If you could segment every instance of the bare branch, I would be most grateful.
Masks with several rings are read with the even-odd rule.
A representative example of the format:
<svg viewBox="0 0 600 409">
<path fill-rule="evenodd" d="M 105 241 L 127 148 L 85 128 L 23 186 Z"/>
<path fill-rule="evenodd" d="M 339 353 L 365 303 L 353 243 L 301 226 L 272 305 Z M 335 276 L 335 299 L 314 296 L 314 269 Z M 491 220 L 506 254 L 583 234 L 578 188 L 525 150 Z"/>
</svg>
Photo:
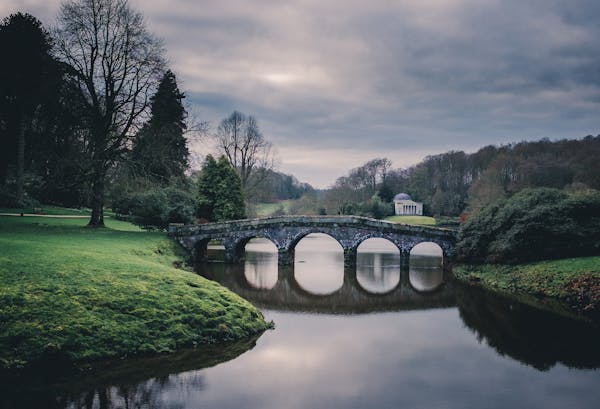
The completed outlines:
<svg viewBox="0 0 600 409">
<path fill-rule="evenodd" d="M 162 43 L 147 31 L 141 14 L 132 10 L 126 0 L 67 0 L 62 4 L 58 19 L 59 26 L 54 30 L 54 36 L 57 40 L 57 57 L 72 68 L 76 75 L 82 97 L 85 101 L 89 120 L 88 145 L 95 170 L 92 183 L 101 187 L 102 192 L 106 170 L 126 146 L 133 130 L 139 126 L 149 106 L 149 98 L 163 71 L 164 63 Z M 100 192 L 94 192 L 94 196 L 101 196 Z"/>
<path fill-rule="evenodd" d="M 225 155 L 236 170 L 241 178 L 243 187 L 248 191 L 253 188 L 262 181 L 267 172 L 263 172 L 259 174 L 258 170 L 272 170 L 275 162 L 274 160 L 270 142 L 266 141 L 263 134 L 260 131 L 256 119 L 251 116 L 248 117 L 242 113 L 235 111 L 227 118 L 222 120 L 214 136 L 220 153 Z"/>
</svg>

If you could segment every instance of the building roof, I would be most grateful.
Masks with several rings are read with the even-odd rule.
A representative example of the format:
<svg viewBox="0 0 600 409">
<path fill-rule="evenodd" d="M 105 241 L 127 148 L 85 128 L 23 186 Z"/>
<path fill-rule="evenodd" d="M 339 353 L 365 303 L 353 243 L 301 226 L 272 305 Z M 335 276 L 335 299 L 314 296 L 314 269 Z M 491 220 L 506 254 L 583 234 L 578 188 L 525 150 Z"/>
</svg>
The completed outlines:
<svg viewBox="0 0 600 409">
<path fill-rule="evenodd" d="M 411 195 L 409 195 L 405 193 L 398 193 L 394 198 L 394 200 L 412 200 L 410 196 Z"/>
</svg>

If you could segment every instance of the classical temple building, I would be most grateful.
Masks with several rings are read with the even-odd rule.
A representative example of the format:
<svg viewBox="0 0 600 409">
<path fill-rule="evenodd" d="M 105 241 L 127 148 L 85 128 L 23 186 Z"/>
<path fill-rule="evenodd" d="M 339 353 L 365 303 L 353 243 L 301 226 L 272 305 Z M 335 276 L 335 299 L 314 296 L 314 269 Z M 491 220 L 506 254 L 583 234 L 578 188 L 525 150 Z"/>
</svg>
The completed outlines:
<svg viewBox="0 0 600 409">
<path fill-rule="evenodd" d="M 394 197 L 395 215 L 423 215 L 423 204 L 418 202 L 414 202 L 408 194 L 404 193 L 399 193 Z"/>
</svg>

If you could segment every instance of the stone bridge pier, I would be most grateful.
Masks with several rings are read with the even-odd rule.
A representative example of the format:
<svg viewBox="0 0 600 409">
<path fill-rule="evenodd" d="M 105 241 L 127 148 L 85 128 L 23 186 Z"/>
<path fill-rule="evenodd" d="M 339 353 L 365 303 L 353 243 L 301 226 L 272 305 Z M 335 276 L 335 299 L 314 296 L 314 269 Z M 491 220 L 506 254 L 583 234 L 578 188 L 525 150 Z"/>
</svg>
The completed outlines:
<svg viewBox="0 0 600 409">
<path fill-rule="evenodd" d="M 312 233 L 324 233 L 336 240 L 344 250 L 344 261 L 347 266 L 355 265 L 358 246 L 364 241 L 371 238 L 383 238 L 395 244 L 400 251 L 401 263 L 407 267 L 411 248 L 422 242 L 432 242 L 438 244 L 443 251 L 444 259 L 454 257 L 456 238 L 456 231 L 426 226 L 405 225 L 356 216 L 285 216 L 262 219 L 241 220 L 228 222 L 186 226 L 174 225 L 169 226 L 169 235 L 181 243 L 184 248 L 191 252 L 195 261 L 203 261 L 206 257 L 208 243 L 212 240 L 219 240 L 225 246 L 225 262 L 230 263 L 240 263 L 244 258 L 246 245 L 252 238 L 265 238 L 274 243 L 278 249 L 278 265 L 293 265 L 296 246 L 301 239 Z"/>
</svg>

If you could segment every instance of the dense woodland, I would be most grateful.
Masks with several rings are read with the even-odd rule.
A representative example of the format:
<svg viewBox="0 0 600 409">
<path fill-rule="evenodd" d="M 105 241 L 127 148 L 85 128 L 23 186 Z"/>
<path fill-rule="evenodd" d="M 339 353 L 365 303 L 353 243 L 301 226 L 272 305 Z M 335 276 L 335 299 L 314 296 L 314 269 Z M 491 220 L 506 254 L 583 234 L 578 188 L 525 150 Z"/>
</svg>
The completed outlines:
<svg viewBox="0 0 600 409">
<path fill-rule="evenodd" d="M 391 199 L 395 193 L 408 192 L 414 200 L 423 202 L 425 214 L 437 216 L 458 216 L 466 212 L 473 212 L 494 201 L 509 197 L 526 188 L 547 187 L 574 191 L 600 188 L 600 135 L 576 140 L 566 140 L 552 141 L 545 139 L 533 142 L 523 142 L 500 146 L 486 146 L 471 154 L 460 151 L 454 151 L 426 157 L 423 161 L 407 169 L 392 169 L 388 159 L 376 159 L 350 171 L 347 176 L 338 178 L 335 184 L 326 194 L 324 200 L 328 213 L 363 213 L 377 216 L 379 212 L 392 212 Z"/>
<path fill-rule="evenodd" d="M 455 151 L 434 155 L 407 169 L 395 169 L 388 158 L 376 158 L 338 178 L 328 190 L 319 191 L 289 175 L 277 172 L 271 144 L 261 131 L 256 118 L 234 111 L 213 127 L 188 117 L 184 91 L 180 90 L 175 73 L 167 66 L 162 45 L 144 26 L 142 16 L 130 8 L 125 0 L 78 0 L 64 3 L 57 19 L 57 28 L 49 32 L 34 16 L 19 13 L 6 17 L 0 25 L 0 54 L 6 57 L 0 67 L 0 138 L 3 148 L 0 152 L 0 206 L 16 208 L 36 207 L 41 203 L 73 207 L 90 207 L 93 211 L 90 225 L 103 225 L 103 208 L 110 208 L 143 224 L 163 227 L 170 222 L 186 222 L 252 216 L 255 203 L 291 200 L 286 212 L 296 214 L 355 214 L 381 218 L 393 213 L 392 199 L 396 193 L 405 192 L 424 204 L 425 214 L 454 217 L 476 212 L 486 205 L 511 196 L 526 188 L 547 187 L 573 192 L 600 188 L 600 135 L 574 140 L 523 142 L 500 146 L 486 146 L 471 154 Z M 201 170 L 190 170 L 188 144 L 190 138 L 213 138 L 218 148 L 214 159 L 208 156 Z M 222 197 L 207 187 L 213 184 L 233 191 Z M 230 211 L 214 211 L 224 201 L 231 201 Z M 222 168 L 227 162 L 235 176 Z M 210 170 L 218 164 L 222 169 L 217 172 Z M 134 29 L 135 38 L 126 36 Z"/>
</svg>

